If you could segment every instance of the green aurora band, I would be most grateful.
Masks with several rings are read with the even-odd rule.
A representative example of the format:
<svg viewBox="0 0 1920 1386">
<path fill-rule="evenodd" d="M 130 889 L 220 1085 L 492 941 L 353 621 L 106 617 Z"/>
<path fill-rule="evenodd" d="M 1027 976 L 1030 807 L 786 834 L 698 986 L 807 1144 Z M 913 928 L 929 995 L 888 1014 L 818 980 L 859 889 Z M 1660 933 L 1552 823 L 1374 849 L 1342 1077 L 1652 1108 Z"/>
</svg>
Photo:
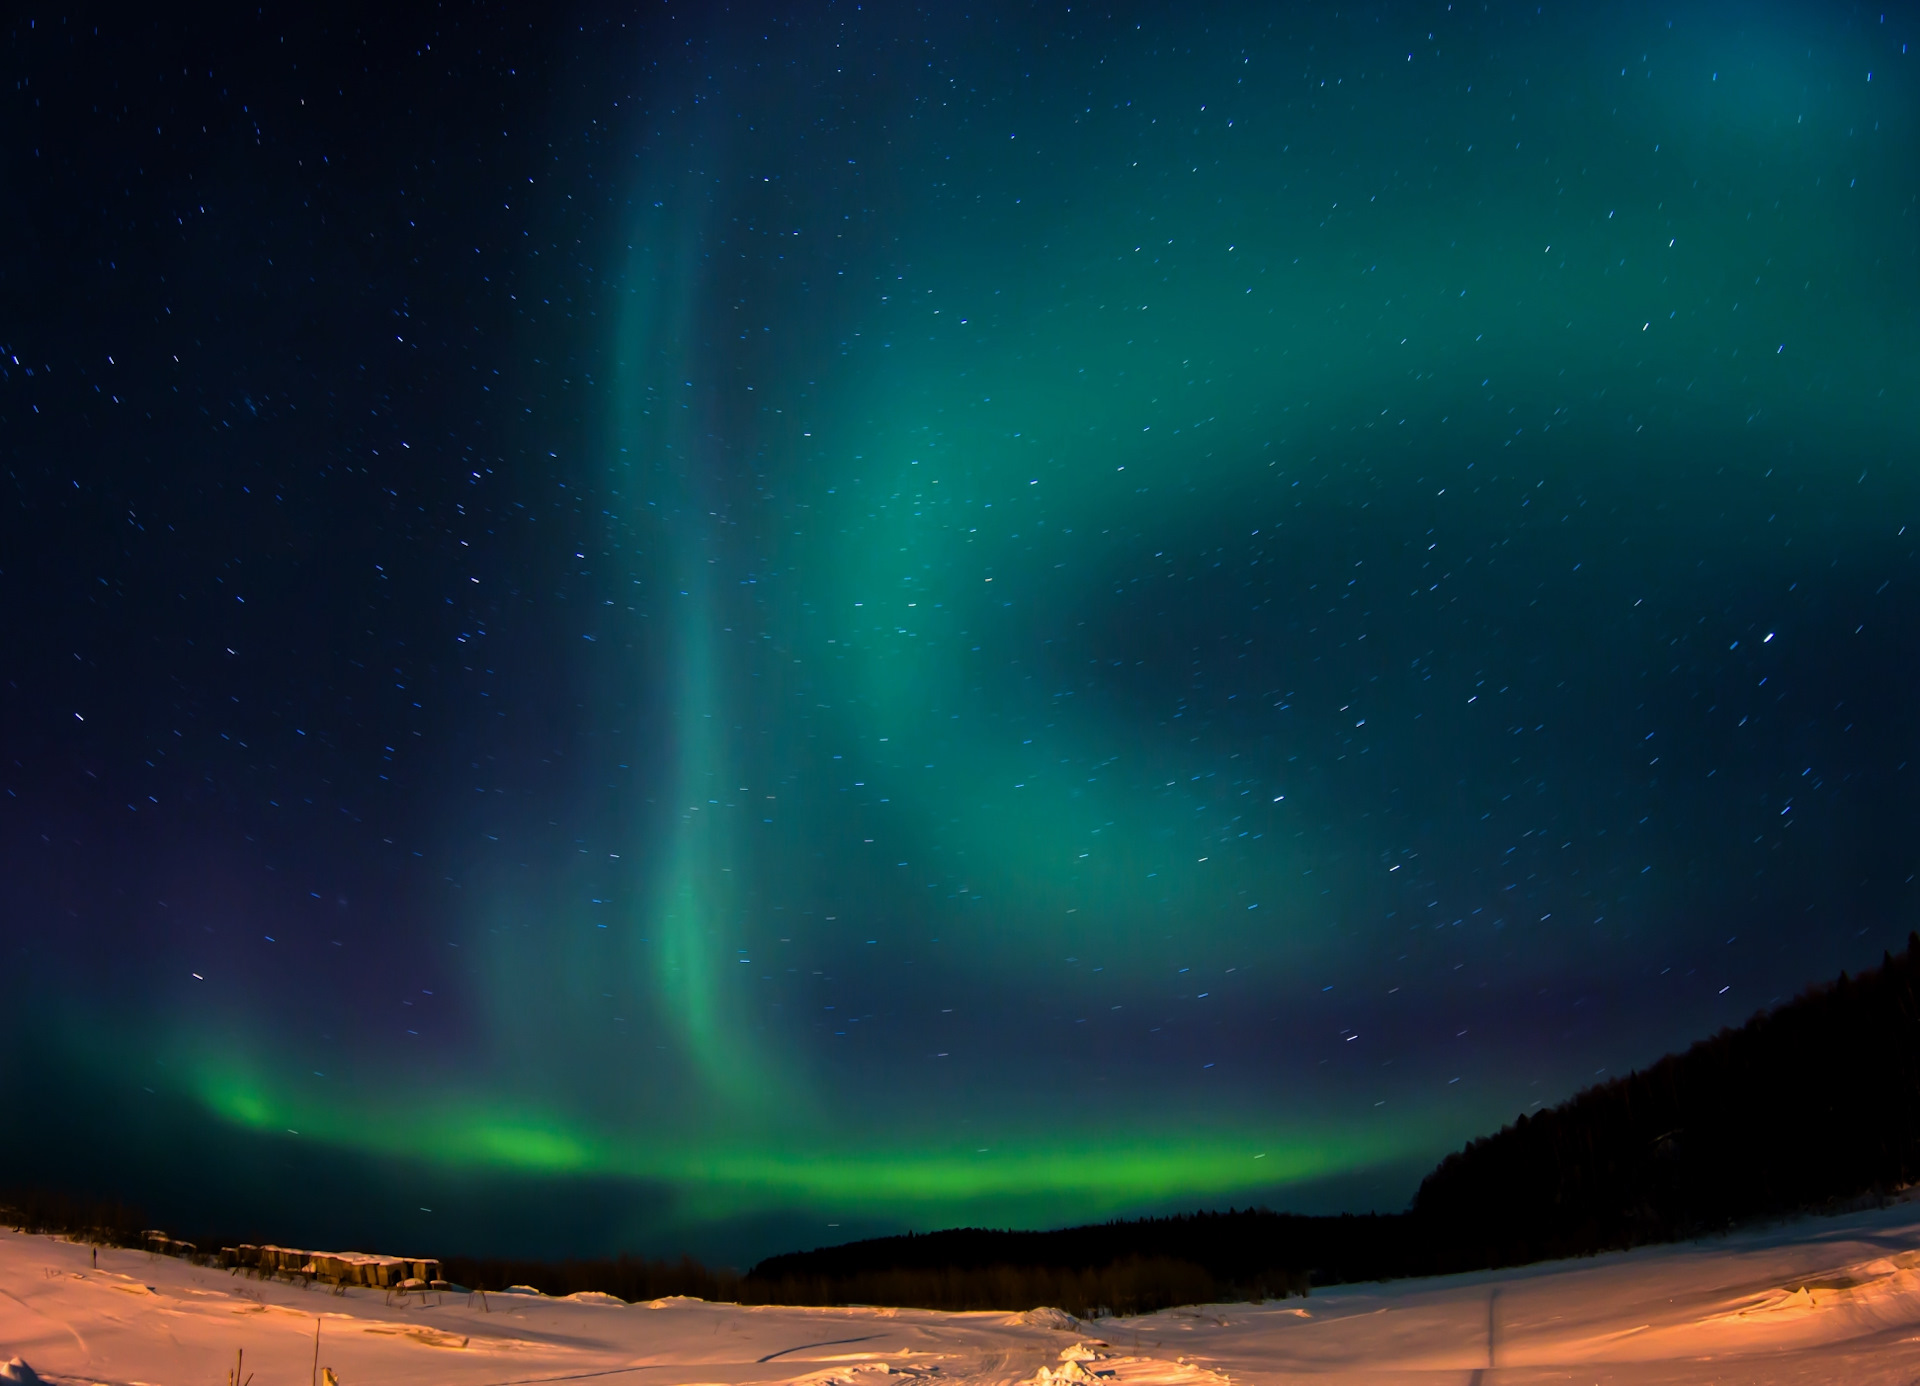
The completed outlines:
<svg viewBox="0 0 1920 1386">
<path fill-rule="evenodd" d="M 869 1224 L 1046 1223 L 1201 1202 L 1286 1201 L 1317 1179 L 1418 1165 L 1611 1063 L 1639 1062 L 1719 1021 L 1692 1000 L 1616 1041 L 1451 1049 L 1461 1008 L 1523 1010 L 1540 977 L 1627 978 L 1708 889 L 1626 834 L 1640 814 L 1636 675 L 1678 631 L 1691 573 L 1735 594 L 1783 561 L 1769 514 L 1813 511 L 1835 551 L 1880 552 L 1914 487 L 1916 145 L 1908 61 L 1815 8 L 1546 15 L 1424 6 L 1363 18 L 1087 21 L 858 19 L 759 67 L 760 40 L 715 38 L 711 89 L 645 93 L 602 235 L 597 316 L 579 318 L 598 431 L 588 489 L 601 547 L 582 550 L 580 696 L 595 761 L 564 808 L 570 842 L 522 870 L 469 854 L 464 975 L 476 1016 L 466 1051 L 411 1070 L 346 1059 L 322 1087 L 292 1053 L 242 1061 L 210 1030 L 178 1041 L 171 1066 L 222 1121 L 377 1155 L 547 1176 L 613 1176 L 672 1188 L 674 1228 L 770 1209 Z M 1562 853 L 1536 905 L 1488 922 L 1506 884 L 1481 816 L 1548 784 Z M 1671 819 L 1710 824 L 1717 800 L 1674 781 Z M 1496 682 L 1535 700 L 1522 714 L 1481 712 Z M 1672 852 L 1709 856 L 1711 825 Z"/>
</svg>

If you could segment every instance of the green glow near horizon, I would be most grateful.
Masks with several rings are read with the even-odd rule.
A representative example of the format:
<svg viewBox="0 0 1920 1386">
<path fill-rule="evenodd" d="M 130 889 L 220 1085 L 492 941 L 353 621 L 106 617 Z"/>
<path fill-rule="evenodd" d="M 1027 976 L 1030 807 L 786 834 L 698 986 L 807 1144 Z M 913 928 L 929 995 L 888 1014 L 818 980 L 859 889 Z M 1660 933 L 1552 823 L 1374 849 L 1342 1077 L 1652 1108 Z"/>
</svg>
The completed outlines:
<svg viewBox="0 0 1920 1386">
<path fill-rule="evenodd" d="M 1267 1195 L 1302 1180 L 1403 1155 L 1389 1135 L 1363 1139 L 1334 1131 L 1305 1136 L 1237 1129 L 1156 1140 L 1133 1134 L 1094 1138 L 1033 1131 L 985 1150 L 961 1151 L 923 1146 L 810 1146 L 779 1155 L 734 1142 L 678 1144 L 669 1151 L 533 1108 L 509 1109 L 479 1098 L 348 1109 L 271 1092 L 264 1084 L 229 1067 L 202 1069 L 195 1088 L 209 1109 L 240 1128 L 413 1159 L 444 1167 L 556 1176 L 615 1176 L 669 1182 L 687 1212 L 709 1217 L 772 1208 L 870 1209 L 943 1218 L 1001 1214 L 1019 1218 L 1064 1201 L 1081 1216 L 1095 1216 L 1150 1200 Z"/>
<path fill-rule="evenodd" d="M 1655 558 L 1757 572 L 1774 460 L 1795 457 L 1795 486 L 1880 472 L 1835 508 L 1836 547 L 1856 543 L 1911 486 L 1920 362 L 1912 347 L 1907 107 L 1839 83 L 1851 55 L 1800 60 L 1782 30 L 1675 55 L 1727 80 L 1624 84 L 1587 18 L 1448 70 L 1338 26 L 1312 62 L 1371 75 L 1365 101 L 1295 81 L 1299 46 L 1257 35 L 1209 57 L 1145 51 L 1059 70 L 985 114 L 900 107 L 876 96 L 829 163 L 811 164 L 839 98 L 759 113 L 753 139 L 676 115 L 623 191 L 622 264 L 591 331 L 612 319 L 594 465 L 593 650 L 570 670 L 608 772 L 579 795 L 554 864 L 468 896 L 493 932 L 469 942 L 478 1052 L 399 1079 L 363 1065 L 353 1097 L 318 1100 L 272 1072 L 183 1059 L 192 1095 L 235 1126 L 452 1166 L 665 1183 L 693 1220 L 761 1208 L 1060 1223 L 1173 1200 L 1224 1201 L 1426 1156 L 1589 1080 L 1596 1062 L 1572 1040 L 1463 1060 L 1457 1012 L 1529 1005 L 1542 978 L 1628 985 L 1641 957 L 1600 933 L 1592 881 L 1624 874 L 1602 847 L 1525 917 L 1441 936 L 1425 920 L 1503 910 L 1502 851 L 1475 826 L 1514 799 L 1583 823 L 1617 669 L 1654 663 L 1622 630 Z M 1459 721 L 1483 671 L 1544 662 L 1593 705 L 1554 705 L 1560 757 L 1523 767 L 1499 731 Z M 1443 617 L 1420 569 L 1429 544 L 1452 557 L 1526 553 Z M 1634 858 L 1634 928 L 1685 915 L 1689 897 Z M 1544 634 L 1530 604 L 1581 563 Z M 1104 86 L 1073 108 L 1048 103 L 1071 83 Z M 1453 991 L 1458 952 L 1488 991 Z M 588 888 L 585 859 L 626 874 Z"/>
</svg>

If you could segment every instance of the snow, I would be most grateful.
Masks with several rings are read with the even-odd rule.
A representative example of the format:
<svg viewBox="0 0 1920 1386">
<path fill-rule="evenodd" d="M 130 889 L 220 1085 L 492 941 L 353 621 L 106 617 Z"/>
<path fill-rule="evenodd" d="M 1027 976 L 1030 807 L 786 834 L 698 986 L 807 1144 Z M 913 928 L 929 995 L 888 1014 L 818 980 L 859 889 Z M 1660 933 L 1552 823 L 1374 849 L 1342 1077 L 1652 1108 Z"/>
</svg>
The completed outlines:
<svg viewBox="0 0 1920 1386">
<path fill-rule="evenodd" d="M 539 1380 L 694 1386 L 801 1383 L 805 1386 L 913 1386 L 946 1382 L 1001 1386 L 1273 1386 L 1306 1380 L 1325 1386 L 1594 1382 L 1617 1386 L 1750 1385 L 1839 1381 L 1903 1386 L 1920 1376 L 1920 1205 L 1800 1222 L 1720 1239 L 1500 1272 L 1325 1289 L 1304 1300 L 1183 1308 L 1133 1319 L 1080 1321 L 1058 1311 L 949 1314 L 915 1310 L 740 1307 L 675 1297 L 627 1307 L 608 1296 L 398 1294 L 258 1280 L 143 1252 L 103 1249 L 95 1270 L 88 1246 L 0 1231 L 0 1382 L 101 1383 L 110 1386 L 198 1386 L 223 1380 L 240 1350 L 257 1383 L 278 1386 L 314 1379 L 316 1359 L 346 1386 L 502 1386 Z"/>
</svg>

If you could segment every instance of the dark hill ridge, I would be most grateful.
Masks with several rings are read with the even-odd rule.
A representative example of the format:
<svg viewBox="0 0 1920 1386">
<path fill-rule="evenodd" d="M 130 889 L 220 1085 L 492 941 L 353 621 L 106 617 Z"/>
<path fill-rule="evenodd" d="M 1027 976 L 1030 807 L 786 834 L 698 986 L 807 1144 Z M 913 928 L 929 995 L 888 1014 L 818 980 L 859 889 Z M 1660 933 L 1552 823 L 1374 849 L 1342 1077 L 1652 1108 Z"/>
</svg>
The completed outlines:
<svg viewBox="0 0 1920 1386">
<path fill-rule="evenodd" d="M 1428 1242 L 1473 1244 L 1482 1265 L 1503 1265 L 1679 1238 L 1758 1216 L 1782 1213 L 1896 1189 L 1920 1177 L 1920 935 L 1910 934 L 1907 951 L 1852 979 L 1845 975 L 1635 1073 L 1592 1088 L 1448 1156 L 1423 1182 L 1413 1203 L 1412 1221 Z"/>
<path fill-rule="evenodd" d="M 1285 1287 L 1497 1267 L 1682 1238 L 1756 1217 L 1805 1210 L 1891 1191 L 1920 1178 L 1920 935 L 1910 935 L 1906 952 L 1855 978 L 1843 976 L 1635 1073 L 1598 1085 L 1451 1154 L 1423 1181 L 1409 1213 L 1310 1218 L 1255 1210 L 1079 1227 L 1046 1233 L 964 1230 L 885 1238 L 770 1258 L 748 1273 L 747 1286 L 781 1285 L 817 1304 L 858 1283 L 872 1291 L 887 1272 L 982 1274 L 997 1266 L 1089 1271 L 1145 1257 L 1232 1298 Z"/>
<path fill-rule="evenodd" d="M 1143 1312 L 1181 1302 L 1264 1299 L 1308 1292 L 1301 1237 L 1321 1224 L 1344 1225 L 1353 1244 L 1371 1244 L 1380 1219 L 1305 1219 L 1256 1210 L 1229 1211 L 1037 1232 L 960 1229 L 885 1238 L 770 1258 L 755 1266 L 744 1283 L 757 1300 L 786 1303 L 903 1303 L 950 1308 L 1025 1308 L 1046 1302 L 1083 1315 L 1092 1311 Z"/>
<path fill-rule="evenodd" d="M 1248 1209 L 1082 1226 L 1056 1231 L 1005 1231 L 957 1229 L 868 1240 L 810 1252 L 781 1255 L 762 1261 L 749 1273 L 752 1279 L 773 1281 L 818 1276 L 836 1278 L 878 1268 L 908 1270 L 978 1270 L 997 1265 L 1047 1265 L 1082 1268 L 1104 1266 L 1133 1257 L 1191 1261 L 1222 1281 L 1247 1283 L 1303 1264 L 1280 1229 L 1331 1224 L 1363 1237 L 1355 1228 L 1380 1222 L 1380 1218 L 1305 1218 Z"/>
<path fill-rule="evenodd" d="M 1407 1213 L 1312 1218 L 1251 1208 L 1036 1232 L 963 1229 L 877 1239 L 768 1258 L 746 1274 L 634 1258 L 556 1263 L 445 1258 L 449 1277 L 491 1288 L 521 1282 L 555 1294 L 597 1289 L 634 1299 L 681 1293 L 748 1303 L 864 1303 L 951 1309 L 1062 1307 L 1074 1313 L 1141 1312 L 1180 1303 L 1276 1297 L 1324 1284 L 1489 1268 L 1618 1249 L 1720 1230 L 1742 1220 L 1833 1206 L 1890 1193 L 1920 1178 L 1920 935 L 1910 935 L 1907 951 L 1856 977 L 1841 977 L 1637 1072 L 1591 1088 L 1451 1154 L 1425 1179 Z M 42 1194 L 0 1199 L 0 1217 L 19 1226 L 134 1244 L 145 1219 L 132 1208 Z"/>
</svg>

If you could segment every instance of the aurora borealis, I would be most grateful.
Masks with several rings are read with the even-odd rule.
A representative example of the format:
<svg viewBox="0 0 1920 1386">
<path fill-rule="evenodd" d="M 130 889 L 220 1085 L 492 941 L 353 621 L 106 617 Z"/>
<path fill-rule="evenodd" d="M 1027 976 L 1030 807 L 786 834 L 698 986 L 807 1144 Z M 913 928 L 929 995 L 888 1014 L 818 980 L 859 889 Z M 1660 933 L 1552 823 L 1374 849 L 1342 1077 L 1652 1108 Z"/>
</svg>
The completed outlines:
<svg viewBox="0 0 1920 1386">
<path fill-rule="evenodd" d="M 120 1180 L 163 1215 L 459 1249 L 755 1255 L 908 1226 L 1025 1225 L 1197 1206 L 1396 1208 L 1447 1149 L 1896 947 L 1914 923 L 1915 410 L 1920 384 L 1920 181 L 1910 9 L 1432 5 L 1338 6 L 443 9 L 429 18 L 13 23 L 0 431 L 7 441 L 0 931 L 8 960 L 7 1100 L 38 1135 L 7 1151 L 13 1178 Z"/>
</svg>

